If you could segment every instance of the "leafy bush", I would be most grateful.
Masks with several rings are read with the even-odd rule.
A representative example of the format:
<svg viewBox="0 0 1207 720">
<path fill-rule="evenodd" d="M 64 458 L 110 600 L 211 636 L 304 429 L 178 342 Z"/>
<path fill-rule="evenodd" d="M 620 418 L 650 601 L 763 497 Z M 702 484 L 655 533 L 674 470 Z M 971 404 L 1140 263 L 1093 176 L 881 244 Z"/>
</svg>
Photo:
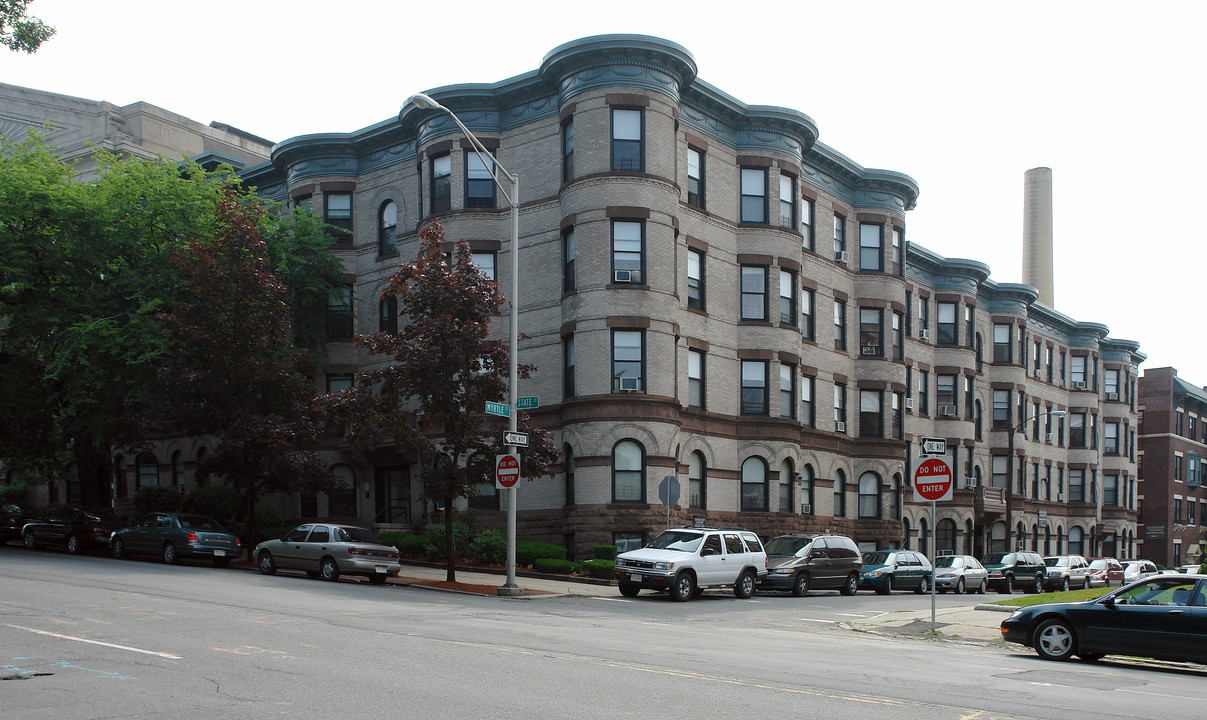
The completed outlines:
<svg viewBox="0 0 1207 720">
<path fill-rule="evenodd" d="M 24 504 L 27 490 L 25 483 L 19 480 L 18 482 L 9 484 L 0 484 L 0 502 L 7 503 L 11 503 Z"/>
<path fill-rule="evenodd" d="M 593 578 L 606 579 L 612 579 L 615 563 L 615 559 L 605 559 L 597 558 L 582 563 L 582 570 L 588 575 Z"/>
<path fill-rule="evenodd" d="M 445 525 L 441 523 L 429 523 L 425 528 L 424 534 L 433 556 L 439 559 L 445 558 Z M 454 551 L 459 554 L 467 551 L 473 536 L 471 527 L 468 523 L 455 521 L 453 525 L 453 533 L 455 546 Z"/>
<path fill-rule="evenodd" d="M 615 560 L 618 553 L 618 548 L 614 545 L 595 545 L 592 549 L 593 558 L 599 560 Z"/>
<path fill-rule="evenodd" d="M 256 507 L 257 540 L 262 540 L 281 537 L 285 532 L 291 528 L 274 509 L 266 507 Z M 251 542 L 247 535 L 247 526 L 246 522 L 240 535 L 246 545 Z"/>
<path fill-rule="evenodd" d="M 237 525 L 236 521 L 244 518 L 245 508 L 242 496 L 237 490 L 225 485 L 206 485 L 195 489 L 184 498 L 179 507 L 181 512 L 195 513 L 212 517 L 228 525 Z"/>
<path fill-rule="evenodd" d="M 399 531 L 385 531 L 377 534 L 378 541 L 383 545 L 392 546 L 396 546 L 402 539 L 402 537 L 410 533 Z"/>
<path fill-rule="evenodd" d="M 579 564 L 568 560 L 552 558 L 537 558 L 534 564 L 534 569 L 538 572 L 546 573 L 569 574 L 574 574 L 578 572 Z"/>
<path fill-rule="evenodd" d="M 133 494 L 132 501 L 137 511 L 140 516 L 154 512 L 175 512 L 181 505 L 182 497 L 176 489 L 167 487 L 155 486 L 147 486 L 139 489 Z"/>
<path fill-rule="evenodd" d="M 488 564 L 495 564 L 504 562 L 506 553 L 506 538 L 504 533 L 497 529 L 487 529 L 471 541 L 468 548 L 468 556 L 477 561 Z"/>
<path fill-rule="evenodd" d="M 409 533 L 400 533 L 401 537 L 396 542 L 392 543 L 399 550 L 401 557 L 418 558 L 428 557 L 432 552 L 428 536 L 407 532 Z"/>
<path fill-rule="evenodd" d="M 536 560 L 544 558 L 565 560 L 566 549 L 561 546 L 535 541 L 517 541 L 516 546 L 516 565 L 531 566 L 535 564 Z"/>
</svg>

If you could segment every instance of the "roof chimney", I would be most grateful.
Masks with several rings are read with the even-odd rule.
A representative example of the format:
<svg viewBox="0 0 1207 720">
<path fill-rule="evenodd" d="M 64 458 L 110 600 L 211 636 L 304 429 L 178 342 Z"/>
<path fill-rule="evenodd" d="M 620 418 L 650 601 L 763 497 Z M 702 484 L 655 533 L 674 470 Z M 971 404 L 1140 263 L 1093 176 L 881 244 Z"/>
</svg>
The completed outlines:
<svg viewBox="0 0 1207 720">
<path fill-rule="evenodd" d="M 1054 308 L 1053 271 L 1053 230 L 1052 173 L 1050 168 L 1041 167 L 1028 170 L 1025 174 L 1024 203 L 1024 241 L 1022 267 L 1023 282 L 1037 289 L 1039 302 L 1050 308 Z"/>
</svg>

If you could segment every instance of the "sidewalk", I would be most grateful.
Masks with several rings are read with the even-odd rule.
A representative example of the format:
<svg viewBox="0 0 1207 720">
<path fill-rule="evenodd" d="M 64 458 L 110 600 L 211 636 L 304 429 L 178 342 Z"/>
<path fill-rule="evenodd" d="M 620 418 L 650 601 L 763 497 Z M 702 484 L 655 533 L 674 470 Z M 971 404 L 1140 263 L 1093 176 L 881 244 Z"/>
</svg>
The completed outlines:
<svg viewBox="0 0 1207 720">
<path fill-rule="evenodd" d="M 453 587 L 444 582 L 448 574 L 444 565 L 416 564 L 404 561 L 399 577 L 389 579 L 391 583 L 484 595 L 495 595 L 497 588 L 506 583 L 506 574 L 468 570 L 459 566 L 455 572 L 456 582 Z M 532 576 L 527 573 L 517 573 L 516 584 L 524 591 L 522 597 L 544 597 L 572 595 L 618 597 L 619 593 L 615 586 L 595 580 L 564 577 Z"/>
<path fill-rule="evenodd" d="M 937 609 L 932 627 L 930 612 L 899 612 L 881 616 L 873 620 L 844 623 L 847 627 L 862 632 L 983 645 L 1005 645 L 1000 633 L 1000 624 L 1016 608 L 989 604 L 980 604 L 973 606 Z"/>
</svg>

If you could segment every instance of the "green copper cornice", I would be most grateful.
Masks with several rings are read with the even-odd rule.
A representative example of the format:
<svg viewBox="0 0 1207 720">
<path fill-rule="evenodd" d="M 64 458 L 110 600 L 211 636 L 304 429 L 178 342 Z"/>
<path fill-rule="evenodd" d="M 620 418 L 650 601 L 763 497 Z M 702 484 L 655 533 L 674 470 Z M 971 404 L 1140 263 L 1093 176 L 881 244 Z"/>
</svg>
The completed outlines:
<svg viewBox="0 0 1207 720">
<path fill-rule="evenodd" d="M 663 94 L 678 103 L 681 91 L 696 79 L 697 67 L 692 54 L 676 43 L 652 36 L 619 34 L 587 37 L 561 45 L 546 55 L 537 73 L 546 81 L 558 87 L 561 103 L 571 102 L 577 94 L 601 87 L 624 86 L 640 88 Z"/>
</svg>

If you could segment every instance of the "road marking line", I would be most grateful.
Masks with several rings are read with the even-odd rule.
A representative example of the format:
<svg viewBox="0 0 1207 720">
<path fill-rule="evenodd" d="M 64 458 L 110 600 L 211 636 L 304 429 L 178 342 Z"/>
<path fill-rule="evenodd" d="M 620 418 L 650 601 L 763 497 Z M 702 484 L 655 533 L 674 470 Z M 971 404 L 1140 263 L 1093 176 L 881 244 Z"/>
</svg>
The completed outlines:
<svg viewBox="0 0 1207 720">
<path fill-rule="evenodd" d="M 628 603 L 633 601 L 627 599 L 619 598 L 615 598 L 596 596 L 592 598 L 594 599 L 599 600 Z"/>
<path fill-rule="evenodd" d="M 832 624 L 839 622 L 835 620 L 830 620 L 811 618 L 801 618 L 802 620 L 807 621 L 823 623 Z"/>
<path fill-rule="evenodd" d="M 1165 693 L 1160 693 L 1148 692 L 1136 690 L 1132 690 L 1120 688 L 1116 688 L 1115 691 L 1125 693 L 1145 695 L 1193 701 L 1201 702 L 1205 699 L 1201 697 L 1172 696 Z"/>
<path fill-rule="evenodd" d="M 161 652 L 142 649 L 84 638 L 10 624 L 5 624 L 9 627 L 47 636 L 90 644 L 154 656 L 166 659 L 179 660 L 182 656 Z"/>
</svg>

